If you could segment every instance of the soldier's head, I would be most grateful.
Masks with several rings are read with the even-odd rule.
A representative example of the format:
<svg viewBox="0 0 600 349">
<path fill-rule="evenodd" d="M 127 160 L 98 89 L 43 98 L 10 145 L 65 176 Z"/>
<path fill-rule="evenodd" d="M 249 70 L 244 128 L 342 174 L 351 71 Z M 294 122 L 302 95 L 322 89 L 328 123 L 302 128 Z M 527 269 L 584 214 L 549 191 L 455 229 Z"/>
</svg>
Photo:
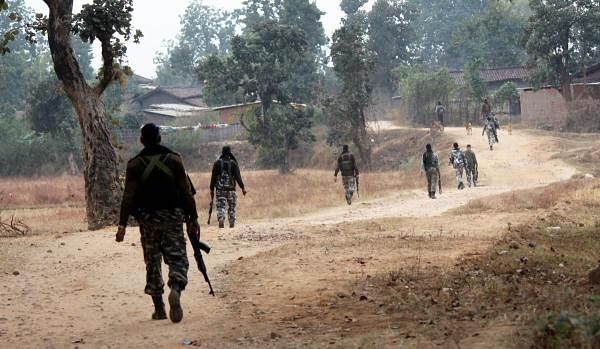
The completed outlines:
<svg viewBox="0 0 600 349">
<path fill-rule="evenodd" d="M 484 103 L 488 103 L 488 98 L 484 98 Z"/>
<path fill-rule="evenodd" d="M 225 145 L 222 149 L 222 156 L 229 156 L 229 158 L 232 154 L 231 147 L 229 145 Z"/>
<path fill-rule="evenodd" d="M 432 151 L 432 147 L 431 144 L 426 144 L 426 151 L 430 152 Z"/>
<path fill-rule="evenodd" d="M 437 104 L 440 105 L 442 104 L 441 101 L 438 101 Z"/>
<path fill-rule="evenodd" d="M 144 146 L 148 146 L 160 144 L 161 140 L 160 130 L 159 127 L 152 123 L 149 123 L 144 125 L 141 129 L 141 134 L 140 141 Z"/>
<path fill-rule="evenodd" d="M 469 144 L 466 146 L 467 150 L 471 150 L 471 145 Z"/>
<path fill-rule="evenodd" d="M 454 143 L 453 145 L 454 149 L 458 149 L 459 147 L 458 143 Z"/>
<path fill-rule="evenodd" d="M 342 150 L 343 153 L 345 153 L 349 152 L 349 146 L 347 145 L 343 145 Z"/>
</svg>

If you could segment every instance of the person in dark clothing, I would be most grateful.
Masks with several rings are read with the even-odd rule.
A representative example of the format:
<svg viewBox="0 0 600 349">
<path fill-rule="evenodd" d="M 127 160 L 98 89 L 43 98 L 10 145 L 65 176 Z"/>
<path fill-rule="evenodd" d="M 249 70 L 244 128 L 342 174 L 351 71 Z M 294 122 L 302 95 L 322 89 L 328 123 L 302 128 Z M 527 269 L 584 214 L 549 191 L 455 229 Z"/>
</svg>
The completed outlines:
<svg viewBox="0 0 600 349">
<path fill-rule="evenodd" d="M 433 152 L 431 144 L 426 144 L 426 150 L 422 157 L 422 168 L 425 172 L 427 180 L 427 185 L 429 197 L 432 199 L 436 199 L 436 192 L 438 189 L 438 184 L 440 176 L 439 161 L 437 154 Z"/>
<path fill-rule="evenodd" d="M 237 196 L 236 189 L 236 183 L 239 185 L 244 196 L 247 194 L 240 172 L 238 163 L 229 146 L 223 146 L 220 158 L 214 163 L 212 173 L 210 185 L 211 198 L 214 198 L 216 191 L 217 205 L 217 216 L 219 224 L 219 228 L 224 228 L 226 205 L 227 207 L 228 216 L 230 228 L 234 228 L 236 219 Z"/>
<path fill-rule="evenodd" d="M 345 193 L 345 197 L 348 205 L 351 205 L 353 193 L 357 190 L 357 182 L 359 173 L 354 155 L 350 153 L 348 145 L 343 145 L 342 152 L 338 158 L 337 162 L 337 166 L 334 174 L 335 182 L 337 182 L 337 176 L 339 172 L 341 172 Z"/>
<path fill-rule="evenodd" d="M 125 186 L 120 212 L 119 224 L 116 236 L 117 243 L 123 241 L 129 216 L 134 216 L 140 224 L 141 241 L 146 267 L 146 282 L 145 293 L 152 296 L 155 309 L 151 319 L 158 320 L 167 319 L 162 296 L 164 287 L 161 271 L 161 258 L 169 265 L 168 285 L 171 290 L 168 298 L 170 307 L 169 318 L 174 322 L 181 322 L 183 313 L 179 297 L 187 284 L 188 263 L 183 226 L 185 221 L 189 233 L 199 237 L 200 231 L 192 187 L 184 168 L 181 156 L 160 144 L 161 140 L 159 129 L 155 124 L 145 124 L 141 130 L 141 139 L 144 149 L 127 163 Z"/>
<path fill-rule="evenodd" d="M 443 106 L 441 101 L 438 101 L 436 107 L 435 106 L 435 111 L 437 116 L 437 120 L 442 127 L 442 131 L 445 125 L 444 116 L 445 112 L 445 108 Z"/>
</svg>

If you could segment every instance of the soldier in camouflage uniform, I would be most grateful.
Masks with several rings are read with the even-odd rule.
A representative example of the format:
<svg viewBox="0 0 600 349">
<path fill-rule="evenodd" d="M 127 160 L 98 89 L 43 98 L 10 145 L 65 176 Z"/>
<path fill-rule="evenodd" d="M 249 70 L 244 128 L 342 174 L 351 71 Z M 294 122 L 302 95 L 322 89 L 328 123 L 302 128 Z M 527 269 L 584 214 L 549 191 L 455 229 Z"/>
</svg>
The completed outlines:
<svg viewBox="0 0 600 349">
<path fill-rule="evenodd" d="M 343 145 L 342 153 L 338 158 L 337 162 L 337 166 L 335 170 L 334 177 L 334 181 L 337 182 L 337 176 L 339 172 L 341 172 L 344 190 L 345 190 L 345 197 L 348 205 L 351 205 L 354 192 L 357 190 L 357 182 L 359 173 L 354 156 L 349 151 L 348 145 Z"/>
<path fill-rule="evenodd" d="M 465 166 L 466 161 L 465 156 L 461 149 L 459 148 L 458 143 L 453 143 L 453 149 L 450 154 L 449 159 L 449 164 L 453 166 L 455 170 L 456 180 L 457 184 L 457 188 L 460 190 L 464 189 L 463 177 L 463 173 Z"/>
<path fill-rule="evenodd" d="M 491 117 L 487 117 L 484 124 L 482 132 L 482 136 L 485 134 L 487 134 L 488 141 L 490 150 L 494 150 L 493 149 L 494 144 L 498 141 L 496 130 L 497 125 L 493 118 Z"/>
<path fill-rule="evenodd" d="M 246 193 L 245 187 L 241 177 L 240 170 L 236 159 L 232 153 L 229 146 L 222 147 L 222 154 L 218 160 L 214 163 L 211 178 L 210 187 L 211 197 L 215 196 L 216 189 L 217 207 L 217 216 L 219 224 L 219 228 L 224 228 L 226 212 L 226 208 L 228 208 L 227 213 L 230 228 L 234 228 L 236 220 L 236 212 L 237 202 L 236 183 L 239 185 L 245 197 Z"/>
<path fill-rule="evenodd" d="M 472 149 L 470 144 L 468 144 L 467 149 L 464 153 L 465 157 L 465 166 L 468 185 L 470 188 L 472 184 L 474 187 L 477 185 L 478 177 L 478 165 L 476 157 Z"/>
<path fill-rule="evenodd" d="M 183 313 L 179 297 L 187 284 L 188 261 L 186 252 L 183 225 L 185 221 L 189 233 L 199 237 L 200 231 L 192 188 L 184 168 L 180 155 L 160 145 L 161 139 L 159 129 L 155 124 L 145 124 L 141 131 L 141 140 L 145 148 L 127 164 L 125 187 L 121 206 L 118 231 L 116 237 L 117 242 L 123 241 L 129 216 L 134 216 L 140 224 L 141 241 L 146 267 L 146 282 L 145 293 L 152 296 L 155 309 L 151 319 L 159 320 L 166 319 L 165 307 L 162 296 L 164 285 L 161 273 L 161 258 L 169 265 L 168 284 L 171 290 L 168 298 L 170 307 L 169 318 L 174 322 L 181 322 Z"/>
<path fill-rule="evenodd" d="M 440 172 L 438 156 L 432 150 L 431 144 L 426 144 L 426 151 L 423 155 L 422 162 L 422 169 L 425 171 L 427 179 L 427 184 L 429 196 L 432 200 L 436 198 L 435 194 L 438 188 L 438 184 Z"/>
</svg>

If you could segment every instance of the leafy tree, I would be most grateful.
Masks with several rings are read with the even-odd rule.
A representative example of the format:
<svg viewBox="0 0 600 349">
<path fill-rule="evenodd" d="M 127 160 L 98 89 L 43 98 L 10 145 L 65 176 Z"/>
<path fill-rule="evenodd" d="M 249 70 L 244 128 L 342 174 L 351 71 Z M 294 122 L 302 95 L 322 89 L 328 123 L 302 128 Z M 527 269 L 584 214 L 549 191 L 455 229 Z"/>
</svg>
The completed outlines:
<svg viewBox="0 0 600 349">
<path fill-rule="evenodd" d="M 494 92 L 493 98 L 494 104 L 498 106 L 503 107 L 505 103 L 509 103 L 509 108 L 517 102 L 519 101 L 520 97 L 519 93 L 515 84 L 511 82 L 507 82 L 502 85 L 499 89 Z"/>
<path fill-rule="evenodd" d="M 454 81 L 447 70 L 432 71 L 422 66 L 403 66 L 395 70 L 395 73 L 399 79 L 399 88 L 405 110 L 416 124 L 429 124 L 434 114 L 434 106 L 437 101 L 447 101 L 456 88 Z"/>
<path fill-rule="evenodd" d="M 91 230 L 115 223 L 120 196 L 120 188 L 116 153 L 112 144 L 105 114 L 101 105 L 100 96 L 113 81 L 122 79 L 131 71 L 119 64 L 126 51 L 124 42 L 132 38 L 136 41 L 142 34 L 138 31 L 134 33 L 131 27 L 132 0 L 95 0 L 90 4 L 83 5 L 81 12 L 73 16 L 73 0 L 44 0 L 49 10 L 48 16 L 36 15 L 35 21 L 23 27 L 33 29 L 25 32 L 30 39 L 35 35 L 35 30 L 47 33 L 48 43 L 51 52 L 56 74 L 61 82 L 66 94 L 71 101 L 77 114 L 82 136 L 82 141 L 88 225 Z M 72 34 L 78 35 L 85 43 L 97 40 L 101 43 L 103 65 L 97 83 L 92 87 L 86 80 L 74 52 L 71 38 Z M 5 10 L 8 0 L 0 0 L 0 9 Z M 2 47 L 6 48 L 6 42 Z"/>
<path fill-rule="evenodd" d="M 529 56 L 531 66 L 535 68 L 536 72 L 533 83 L 539 86 L 548 83 L 559 85 L 563 96 L 567 101 L 573 100 L 570 88 L 573 74 L 593 58 L 597 58 L 600 42 L 600 2 L 588 0 L 530 0 L 530 6 L 533 12 L 530 18 L 523 37 L 523 42 Z"/>
<path fill-rule="evenodd" d="M 480 71 L 483 63 L 479 60 L 475 60 L 467 63 L 465 73 L 465 80 L 468 91 L 470 96 L 477 101 L 481 101 L 486 93 L 486 86 L 483 80 L 480 75 Z"/>
<path fill-rule="evenodd" d="M 49 75 L 46 79 L 36 86 L 31 93 L 27 101 L 29 108 L 27 115 L 33 130 L 39 133 L 48 133 L 54 136 L 58 135 L 67 123 L 72 128 L 76 127 L 75 120 L 73 113 L 73 107 L 64 92 L 60 83 L 54 75 Z"/>
<path fill-rule="evenodd" d="M 416 40 L 412 48 L 414 52 L 416 61 L 429 65 L 437 65 L 457 67 L 462 65 L 463 60 L 449 52 L 455 37 L 463 27 L 463 25 L 468 19 L 480 16 L 484 11 L 489 0 L 457 0 L 453 1 L 443 0 L 407 0 L 407 5 L 411 6 L 415 9 L 417 16 L 413 23 L 416 36 Z"/>
<path fill-rule="evenodd" d="M 484 66 L 493 67 L 504 67 L 522 65 L 526 60 L 526 53 L 515 37 L 519 37 L 524 31 L 527 21 L 527 10 L 523 8 L 521 3 L 496 1 L 489 2 L 484 12 L 480 15 L 467 20 L 462 28 L 454 34 L 452 43 L 447 52 L 456 57 L 457 61 L 469 62 L 475 60 L 480 60 Z"/>
<path fill-rule="evenodd" d="M 353 142 L 359 151 L 360 157 L 366 167 L 370 168 L 371 147 L 367 135 L 367 122 L 366 111 L 371 101 L 372 88 L 370 82 L 369 77 L 373 69 L 373 60 L 367 48 L 365 37 L 364 15 L 359 8 L 366 2 L 363 0 L 342 0 L 341 7 L 346 13 L 346 17 L 342 21 L 342 26 L 334 32 L 332 41 L 331 56 L 335 72 L 341 83 L 341 89 L 337 95 L 327 100 L 325 106 L 328 116 L 329 129 L 328 140 L 330 144 L 338 144 L 342 142 Z"/>
<path fill-rule="evenodd" d="M 230 48 L 230 41 L 235 34 L 238 13 L 225 11 L 204 4 L 202 0 L 194 0 L 189 4 L 181 18 L 180 22 L 181 28 L 176 42 L 171 42 L 167 45 L 166 52 L 157 54 L 154 61 L 157 66 L 157 79 L 160 84 L 167 85 L 198 85 L 197 75 L 195 71 L 195 64 L 203 58 L 213 54 L 222 55 L 226 54 Z"/>
<path fill-rule="evenodd" d="M 410 61 L 411 55 L 409 51 L 409 46 L 414 40 L 413 22 L 415 14 L 412 8 L 403 1 L 395 0 L 377 0 L 368 14 L 368 48 L 374 54 L 375 60 L 375 69 L 372 79 L 376 85 L 386 91 L 390 97 L 396 89 L 396 81 L 393 76 L 392 71 L 397 67 Z"/>
<path fill-rule="evenodd" d="M 200 66 L 201 78 L 205 83 L 204 90 L 209 93 L 218 89 L 224 89 L 239 96 L 245 101 L 259 100 L 261 104 L 254 114 L 242 119 L 242 124 L 249 132 L 249 140 L 260 149 L 258 153 L 269 158 L 263 159 L 277 164 L 282 172 L 289 172 L 289 152 L 295 149 L 300 141 L 310 141 L 311 112 L 304 109 L 294 109 L 290 103 L 295 100 L 289 85 L 294 65 L 298 64 L 306 52 L 307 43 L 303 34 L 297 27 L 284 25 L 272 20 L 267 20 L 253 25 L 253 27 L 246 30 L 244 35 L 234 37 L 231 43 L 231 53 L 225 57 L 211 56 L 202 61 Z"/>
</svg>

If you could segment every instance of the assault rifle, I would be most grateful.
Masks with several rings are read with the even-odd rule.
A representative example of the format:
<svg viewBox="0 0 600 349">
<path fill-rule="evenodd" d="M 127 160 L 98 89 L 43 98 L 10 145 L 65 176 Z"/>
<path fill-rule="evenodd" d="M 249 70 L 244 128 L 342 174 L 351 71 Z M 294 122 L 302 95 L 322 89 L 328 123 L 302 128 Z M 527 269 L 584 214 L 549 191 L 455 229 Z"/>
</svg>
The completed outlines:
<svg viewBox="0 0 600 349">
<path fill-rule="evenodd" d="M 441 196 L 442 192 L 442 186 L 441 175 L 438 167 L 438 183 L 439 193 Z"/>
<path fill-rule="evenodd" d="M 196 261 L 199 271 L 203 274 L 204 280 L 208 283 L 209 287 L 209 294 L 215 296 L 210 280 L 208 276 L 207 269 L 202 256 L 201 251 L 203 251 L 208 254 L 211 249 L 207 244 L 199 240 L 197 236 L 190 233 L 188 228 L 188 237 L 192 246 L 194 253 L 194 257 Z"/>
<path fill-rule="evenodd" d="M 211 199 L 209 207 L 208 218 L 207 224 L 210 225 L 213 210 L 214 202 L 214 193 L 211 192 Z"/>
<path fill-rule="evenodd" d="M 360 199 L 359 183 L 359 176 L 357 175 L 355 176 L 356 184 L 356 189 L 357 195 Z"/>
</svg>

